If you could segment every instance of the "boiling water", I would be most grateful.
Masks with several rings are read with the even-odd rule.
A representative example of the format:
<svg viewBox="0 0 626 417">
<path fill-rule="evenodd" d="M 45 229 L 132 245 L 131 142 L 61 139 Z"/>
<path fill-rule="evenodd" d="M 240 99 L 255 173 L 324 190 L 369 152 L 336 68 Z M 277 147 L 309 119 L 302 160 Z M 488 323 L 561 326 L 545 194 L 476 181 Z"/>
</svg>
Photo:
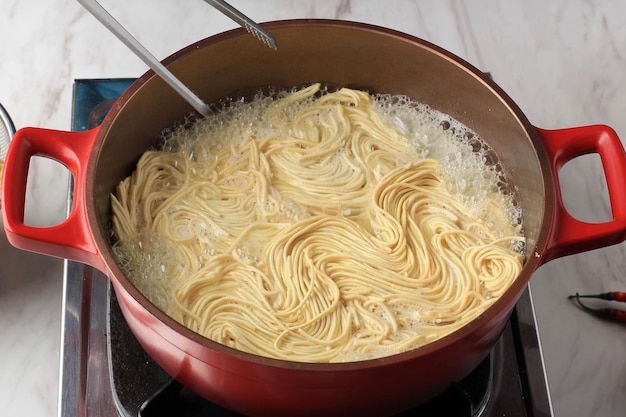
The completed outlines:
<svg viewBox="0 0 626 417">
<path fill-rule="evenodd" d="M 442 167 L 442 175 L 447 185 L 448 190 L 499 236 L 509 233 L 511 225 L 515 228 L 517 234 L 521 233 L 522 215 L 520 207 L 516 203 L 516 187 L 508 181 L 505 171 L 492 148 L 477 134 L 448 115 L 404 96 L 378 95 L 377 101 L 381 115 L 385 123 L 401 131 L 411 141 L 421 158 L 432 158 L 438 160 Z M 498 210 L 491 206 L 494 203 L 498 205 Z"/>
<path fill-rule="evenodd" d="M 522 214 L 516 203 L 516 190 L 507 180 L 504 168 L 489 145 L 475 133 L 449 116 L 403 96 L 377 95 L 373 104 L 384 125 L 393 129 L 403 138 L 393 156 L 395 165 L 399 167 L 426 158 L 437 160 L 441 166 L 441 175 L 449 192 L 462 202 L 496 237 L 522 235 Z M 266 112 L 281 94 L 258 94 L 252 101 L 229 100 L 218 115 L 176 127 L 163 133 L 163 150 L 187 155 L 179 164 L 190 164 L 189 174 L 210 179 L 217 167 L 206 162 L 212 160 L 225 149 L 238 147 L 240 138 L 254 136 L 261 138 L 285 134 L 268 121 Z M 176 283 L 171 276 L 185 276 L 185 271 L 169 260 L 167 247 L 149 235 L 144 235 L 138 243 L 146 257 L 137 261 L 127 270 L 133 282 L 152 302 L 165 311 L 170 311 L 170 295 Z M 173 232 L 181 239 L 195 238 L 218 243 L 228 232 L 201 220 L 194 220 L 189 226 L 181 227 Z M 269 213 L 277 213 L 277 221 L 291 224 L 312 215 L 305 208 L 284 198 L 279 204 L 270 202 L 259 210 Z M 368 203 L 354 202 L 348 205 L 335 206 L 329 201 L 326 214 L 357 218 L 368 209 Z M 389 314 L 409 318 L 410 327 L 418 334 L 423 323 L 410 319 L 417 311 L 415 306 L 397 305 L 390 310 L 373 312 L 384 318 Z M 252 264 L 259 261 L 263 248 L 244 240 L 235 248 L 240 258 Z M 320 164 L 336 164 L 338 169 L 342 169 L 345 162 L 344 150 L 339 143 L 335 151 L 335 158 L 320 160 Z M 282 109 L 287 119 L 309 105 L 313 98 Z M 226 163 L 246 166 L 248 157 L 242 154 L 240 162 L 235 151 Z M 201 262 L 216 255 L 210 244 L 199 256 Z M 235 188 L 243 186 L 246 179 L 240 178 L 227 185 Z M 312 117 L 318 125 L 324 124 L 323 115 Z M 315 181 L 314 172 L 311 178 L 298 178 L 293 181 Z M 515 249 L 523 254 L 523 243 L 520 239 Z M 380 178 L 386 172 L 374 172 L 367 174 Z M 286 135 L 298 137 L 304 132 L 290 132 Z M 349 360 L 365 359 L 358 356 L 343 358 Z M 143 246 L 151 246 L 151 251 L 143 251 Z"/>
</svg>

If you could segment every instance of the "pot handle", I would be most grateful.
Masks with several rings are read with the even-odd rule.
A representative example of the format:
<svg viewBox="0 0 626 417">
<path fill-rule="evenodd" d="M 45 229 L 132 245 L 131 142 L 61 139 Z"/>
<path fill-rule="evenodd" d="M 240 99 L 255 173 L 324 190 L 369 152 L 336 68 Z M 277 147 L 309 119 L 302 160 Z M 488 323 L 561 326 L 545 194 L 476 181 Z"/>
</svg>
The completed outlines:
<svg viewBox="0 0 626 417">
<path fill-rule="evenodd" d="M 104 264 L 100 257 L 88 224 L 85 200 L 85 191 L 86 169 L 96 136 L 99 129 L 97 128 L 82 132 L 72 132 L 35 128 L 23 128 L 16 133 L 11 142 L 5 161 L 2 189 L 2 211 L 4 226 L 8 241 L 17 248 L 53 256 L 75 260 L 103 270 Z M 67 218 L 62 223 L 49 227 L 35 227 L 24 224 L 25 202 L 28 172 L 30 159 L 35 156 L 47 157 L 62 163 L 73 174 L 73 198 L 71 210 Z"/>
<path fill-rule="evenodd" d="M 553 228 L 545 256 L 540 263 L 544 263 L 552 259 L 619 243 L 626 239 L 626 191 L 623 184 L 626 179 L 626 157 L 621 141 L 613 129 L 604 125 L 594 125 L 567 129 L 549 130 L 535 128 L 547 153 L 552 172 L 552 178 L 555 185 L 555 209 L 552 221 Z M 601 159 L 607 185 L 613 220 L 602 223 L 589 223 L 578 220 L 571 216 L 565 208 L 562 197 L 558 173 L 565 163 L 577 157 L 592 153 L 598 153 Z"/>
</svg>

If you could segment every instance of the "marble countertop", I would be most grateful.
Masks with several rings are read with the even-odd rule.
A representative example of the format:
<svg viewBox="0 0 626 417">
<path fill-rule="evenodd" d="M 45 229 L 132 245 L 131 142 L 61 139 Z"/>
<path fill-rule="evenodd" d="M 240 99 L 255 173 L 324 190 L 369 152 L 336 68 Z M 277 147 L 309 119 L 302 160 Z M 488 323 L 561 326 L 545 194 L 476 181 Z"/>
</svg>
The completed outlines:
<svg viewBox="0 0 626 417">
<path fill-rule="evenodd" d="M 289 18 L 313 17 L 352 20 L 385 26 L 417 36 L 441 46 L 491 74 L 499 85 L 514 99 L 535 126 L 552 129 L 600 123 L 610 125 L 626 139 L 626 2 L 615 0 L 575 0 L 459 1 L 300 0 L 232 0 L 232 4 L 258 22 Z M 575 308 L 566 298 L 569 293 L 626 290 L 626 244 L 617 245 L 553 261 L 539 268 L 531 282 L 555 416 L 622 417 L 626 412 L 626 325 L 600 321 Z M 0 17 L 0 99 L 18 127 L 33 126 L 67 130 L 70 124 L 73 79 L 85 78 L 138 77 L 147 68 L 74 0 L 4 0 Z M 0 244 L 0 415 L 49 416 L 57 414 L 57 397 L 62 294 L 62 261 L 13 249 L 2 236 Z M 193 42 L 237 25 L 200 0 L 178 1 L 164 0 L 104 1 L 100 2 L 160 59 Z M 567 207 L 576 217 L 593 222 L 611 219 L 604 175 L 596 155 L 581 157 L 565 165 L 560 175 Z M 26 219 L 32 225 L 51 225 L 63 218 L 67 189 L 67 172 L 53 162 L 37 160 L 31 169 Z"/>
</svg>

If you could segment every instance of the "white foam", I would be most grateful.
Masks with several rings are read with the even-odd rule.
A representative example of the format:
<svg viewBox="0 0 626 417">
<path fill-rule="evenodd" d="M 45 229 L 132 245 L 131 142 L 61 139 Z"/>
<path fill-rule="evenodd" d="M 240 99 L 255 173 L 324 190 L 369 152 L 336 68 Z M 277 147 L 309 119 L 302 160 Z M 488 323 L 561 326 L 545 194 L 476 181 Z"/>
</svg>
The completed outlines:
<svg viewBox="0 0 626 417">
<path fill-rule="evenodd" d="M 424 157 L 436 159 L 442 164 L 442 176 L 447 183 L 448 190 L 474 213 L 495 231 L 504 226 L 503 222 L 492 217 L 493 212 L 488 205 L 496 201 L 507 213 L 506 223 L 513 225 L 521 224 L 521 210 L 515 202 L 514 188 L 510 185 L 494 151 L 478 134 L 449 116 L 430 107 L 404 96 L 390 95 L 378 95 L 376 98 L 383 121 L 397 129 L 411 141 Z"/>
</svg>

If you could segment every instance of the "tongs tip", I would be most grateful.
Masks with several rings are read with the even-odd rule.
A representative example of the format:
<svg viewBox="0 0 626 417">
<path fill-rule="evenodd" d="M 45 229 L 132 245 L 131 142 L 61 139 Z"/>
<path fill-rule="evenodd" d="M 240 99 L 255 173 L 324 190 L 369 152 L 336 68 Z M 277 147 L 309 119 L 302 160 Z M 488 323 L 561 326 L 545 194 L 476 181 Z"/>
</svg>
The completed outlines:
<svg viewBox="0 0 626 417">
<path fill-rule="evenodd" d="M 278 50 L 278 45 L 276 40 L 274 36 L 269 32 L 265 30 L 258 25 L 254 26 L 246 24 L 244 26 L 248 33 L 249 33 L 262 42 L 267 46 L 274 50 Z"/>
<path fill-rule="evenodd" d="M 256 38 L 272 49 L 277 50 L 277 42 L 273 35 L 254 21 L 236 9 L 224 0 L 203 0 L 239 24 Z"/>
</svg>

